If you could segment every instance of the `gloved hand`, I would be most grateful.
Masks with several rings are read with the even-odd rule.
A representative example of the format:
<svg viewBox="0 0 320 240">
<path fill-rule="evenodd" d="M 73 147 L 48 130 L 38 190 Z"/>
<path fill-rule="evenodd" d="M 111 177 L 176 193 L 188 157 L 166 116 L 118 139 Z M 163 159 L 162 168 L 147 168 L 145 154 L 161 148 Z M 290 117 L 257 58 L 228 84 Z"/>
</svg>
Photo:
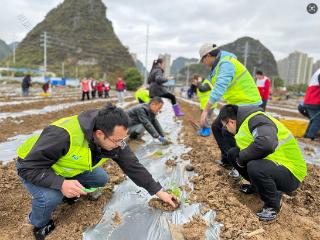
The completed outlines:
<svg viewBox="0 0 320 240">
<path fill-rule="evenodd" d="M 161 136 L 158 138 L 161 143 L 165 143 L 166 142 L 166 138 L 162 136 Z"/>
<path fill-rule="evenodd" d="M 242 159 L 241 161 L 239 157 L 240 149 L 238 147 L 234 147 L 230 149 L 227 154 L 228 161 L 234 163 L 239 167 L 242 168 L 244 168 L 246 164 L 245 163 Z"/>
<path fill-rule="evenodd" d="M 230 149 L 229 149 L 227 153 L 227 158 L 230 163 L 235 163 L 237 158 L 239 157 L 239 155 L 240 149 L 238 147 L 234 147 Z"/>
</svg>

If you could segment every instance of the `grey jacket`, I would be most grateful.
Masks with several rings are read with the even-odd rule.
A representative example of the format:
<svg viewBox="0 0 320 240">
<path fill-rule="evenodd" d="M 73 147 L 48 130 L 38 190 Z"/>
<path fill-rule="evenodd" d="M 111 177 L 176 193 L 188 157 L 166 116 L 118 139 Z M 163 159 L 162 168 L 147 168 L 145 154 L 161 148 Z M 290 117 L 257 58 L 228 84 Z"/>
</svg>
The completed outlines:
<svg viewBox="0 0 320 240">
<path fill-rule="evenodd" d="M 249 129 L 254 139 L 254 141 L 246 148 L 239 152 L 239 159 L 242 161 L 247 161 L 260 159 L 264 158 L 275 151 L 275 150 L 278 145 L 278 139 L 277 134 L 278 130 L 276 126 L 266 115 L 258 114 L 251 118 L 248 123 Z M 261 108 L 253 106 L 239 107 L 237 117 L 237 132 L 244 121 L 249 115 L 257 111 L 263 111 Z"/>
<path fill-rule="evenodd" d="M 156 116 L 150 109 L 149 104 L 142 104 L 140 105 L 132 108 L 126 111 L 130 118 L 130 126 L 133 126 L 141 123 L 153 138 L 157 138 L 160 136 L 164 136 L 163 130 L 160 124 L 156 118 Z"/>
<path fill-rule="evenodd" d="M 153 68 L 150 73 L 149 75 L 148 82 L 150 84 L 149 89 L 149 93 L 150 97 L 160 96 L 168 92 L 165 86 L 162 84 L 168 81 L 164 76 L 164 72 L 161 68 L 157 66 L 158 67 Z"/>
<path fill-rule="evenodd" d="M 58 159 L 67 153 L 70 147 L 70 137 L 67 131 L 61 128 L 51 125 L 43 130 L 40 137 L 27 156 L 23 159 L 18 159 L 17 164 L 18 175 L 33 184 L 39 186 L 60 190 L 65 177 L 56 175 L 51 166 L 58 161 Z M 125 149 L 117 148 L 110 151 L 105 150 L 95 143 L 93 137 L 93 131 L 95 123 L 95 118 L 97 115 L 99 110 L 90 110 L 80 114 L 78 118 L 81 128 L 84 133 L 85 137 L 88 142 L 92 157 L 92 166 L 95 166 L 99 162 L 101 158 L 110 158 L 114 160 L 128 177 L 137 185 L 144 188 L 152 195 L 158 192 L 162 188 L 160 184 L 154 180 L 148 171 L 139 161 L 128 145 Z"/>
</svg>

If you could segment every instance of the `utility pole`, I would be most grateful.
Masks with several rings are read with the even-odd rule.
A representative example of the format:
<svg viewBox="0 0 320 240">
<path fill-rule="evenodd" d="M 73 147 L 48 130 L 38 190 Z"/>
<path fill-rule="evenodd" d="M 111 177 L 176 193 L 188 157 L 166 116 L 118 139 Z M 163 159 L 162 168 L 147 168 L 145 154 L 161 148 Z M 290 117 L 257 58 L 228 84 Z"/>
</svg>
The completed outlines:
<svg viewBox="0 0 320 240">
<path fill-rule="evenodd" d="M 65 75 L 64 70 L 64 61 L 62 62 L 62 66 L 61 73 L 62 77 L 64 77 L 64 73 Z"/>
<path fill-rule="evenodd" d="M 186 82 L 187 88 L 189 85 L 189 63 L 187 63 L 187 69 Z"/>
<path fill-rule="evenodd" d="M 44 76 L 46 75 L 47 69 L 47 43 L 48 45 L 47 38 L 47 33 L 45 30 L 42 35 L 41 33 L 40 40 L 41 44 L 39 45 L 43 46 L 44 50 L 43 64 Z"/>
<path fill-rule="evenodd" d="M 16 42 L 14 42 L 13 45 L 13 63 L 15 67 L 16 61 Z"/>
<path fill-rule="evenodd" d="M 147 82 L 147 71 L 148 59 L 148 55 L 149 39 L 149 24 L 147 24 L 146 35 L 146 45 L 145 60 L 145 69 L 144 84 L 148 83 Z"/>
<path fill-rule="evenodd" d="M 244 65 L 247 66 L 247 59 L 249 48 L 248 40 L 247 42 L 246 40 L 245 46 L 244 61 Z"/>
</svg>

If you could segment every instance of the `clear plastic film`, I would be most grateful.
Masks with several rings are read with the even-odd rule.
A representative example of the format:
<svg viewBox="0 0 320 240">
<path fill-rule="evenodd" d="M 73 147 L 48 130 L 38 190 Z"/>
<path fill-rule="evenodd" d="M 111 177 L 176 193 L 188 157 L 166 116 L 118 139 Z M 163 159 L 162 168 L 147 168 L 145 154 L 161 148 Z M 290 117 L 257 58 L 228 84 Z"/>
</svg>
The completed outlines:
<svg viewBox="0 0 320 240">
<path fill-rule="evenodd" d="M 183 201 L 180 207 L 172 212 L 165 212 L 153 208 L 148 205 L 149 200 L 154 197 L 148 194 L 145 190 L 135 185 L 128 177 L 127 179 L 116 187 L 112 197 L 106 205 L 104 209 L 104 214 L 100 222 L 95 226 L 83 233 L 83 238 L 87 240 L 99 239 L 118 240 L 129 240 L 133 239 L 146 240 L 170 240 L 175 239 L 173 235 L 171 226 L 174 224 L 179 226 L 190 221 L 194 215 L 201 215 L 208 225 L 205 235 L 205 239 L 210 240 L 219 239 L 220 224 L 214 221 L 216 214 L 212 209 L 202 215 L 202 206 L 198 203 L 188 204 L 187 201 Z M 188 185 L 193 190 L 193 186 L 190 180 L 195 173 L 186 171 L 185 166 L 190 162 L 180 159 L 181 154 L 190 150 L 177 141 L 181 127 L 181 122 L 174 120 L 173 112 L 170 105 L 166 101 L 163 112 L 157 117 L 164 128 L 165 132 L 170 133 L 170 138 L 172 144 L 165 146 L 152 139 L 150 135 L 146 133 L 143 138 L 145 141 L 136 151 L 139 160 L 161 184 L 165 189 L 169 189 L 174 185 L 178 187 L 184 185 Z M 164 162 L 176 156 L 177 167 L 167 167 Z M 181 199 L 184 200 L 188 198 L 188 192 L 181 190 Z M 113 221 L 116 213 L 122 219 L 117 222 Z M 156 155 L 159 151 L 161 154 Z"/>
</svg>

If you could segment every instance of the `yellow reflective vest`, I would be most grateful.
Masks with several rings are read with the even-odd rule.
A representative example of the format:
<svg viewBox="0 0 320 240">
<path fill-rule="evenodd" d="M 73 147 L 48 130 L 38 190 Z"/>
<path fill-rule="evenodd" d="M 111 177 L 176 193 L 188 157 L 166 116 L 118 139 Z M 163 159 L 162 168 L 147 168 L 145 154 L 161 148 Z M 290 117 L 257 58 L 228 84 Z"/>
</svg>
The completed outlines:
<svg viewBox="0 0 320 240">
<path fill-rule="evenodd" d="M 261 98 L 255 82 L 251 75 L 246 68 L 246 67 L 241 64 L 237 59 L 230 56 L 227 56 L 221 59 L 216 67 L 215 72 L 210 76 L 212 85 L 215 86 L 216 81 L 218 77 L 220 67 L 222 63 L 227 62 L 232 63 L 235 68 L 235 74 L 226 91 L 222 98 L 224 100 L 229 104 L 242 105 L 256 104 L 257 106 L 261 102 Z"/>
<path fill-rule="evenodd" d="M 277 136 L 278 138 L 278 145 L 274 152 L 263 159 L 269 160 L 281 165 L 285 166 L 301 183 L 307 174 L 307 167 L 299 147 L 296 140 L 290 131 L 280 122 L 276 119 L 272 117 L 261 111 L 257 111 L 249 115 L 242 123 L 235 137 L 237 146 L 242 150 L 248 147 L 254 140 L 249 128 L 248 124 L 250 119 L 256 115 L 261 114 L 267 116 L 270 120 L 274 122 L 278 130 Z"/>
<path fill-rule="evenodd" d="M 88 143 L 80 126 L 77 115 L 65 118 L 63 118 L 51 124 L 52 125 L 65 129 L 69 133 L 70 139 L 70 145 L 69 150 L 66 155 L 63 156 L 54 164 L 51 167 L 56 174 L 64 177 L 69 178 L 73 177 L 85 171 L 91 171 L 95 168 L 101 166 L 109 158 L 102 158 L 93 168 L 92 164 L 92 160 L 91 151 L 88 145 Z M 40 136 L 41 135 L 35 135 L 26 140 L 18 149 L 18 155 L 22 160 L 26 157 Z"/>
</svg>

